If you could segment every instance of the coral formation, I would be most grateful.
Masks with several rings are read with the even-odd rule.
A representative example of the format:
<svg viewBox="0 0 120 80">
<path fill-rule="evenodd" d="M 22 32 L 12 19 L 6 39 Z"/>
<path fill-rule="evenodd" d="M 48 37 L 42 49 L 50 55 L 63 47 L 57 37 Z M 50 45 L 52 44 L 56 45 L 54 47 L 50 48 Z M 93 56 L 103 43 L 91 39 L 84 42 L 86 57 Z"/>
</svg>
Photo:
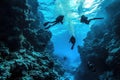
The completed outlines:
<svg viewBox="0 0 120 80">
<path fill-rule="evenodd" d="M 120 8 L 115 8 L 118 7 L 119 7 L 120 1 L 116 1 L 107 6 L 106 11 L 107 11 L 108 19 L 105 23 L 107 24 L 100 23 L 102 24 L 97 25 L 93 25 L 90 32 L 88 32 L 88 34 L 86 38 L 84 40 L 84 46 L 78 46 L 78 50 L 81 56 L 82 63 L 79 67 L 76 76 L 76 80 L 95 80 L 120 80 L 120 22 L 119 24 L 120 18 Z M 97 70 L 94 72 L 87 66 L 89 65 L 88 63 L 90 62 L 90 65 L 94 65 L 94 68 Z M 113 10 L 114 8 L 114 12 Z"/>
<path fill-rule="evenodd" d="M 40 18 L 43 16 L 41 12 L 38 13 L 38 9 L 37 9 L 39 4 L 38 4 L 37 0 L 10 0 L 12 1 L 6 0 L 1 0 L 0 3 L 0 12 L 1 10 L 0 17 L 0 80 L 57 80 L 62 74 L 59 73 L 62 71 L 58 71 L 55 66 L 58 65 L 59 67 L 59 64 L 55 61 L 54 60 L 52 56 L 53 49 L 52 44 L 50 41 L 50 39 L 52 36 L 50 32 L 43 29 L 42 28 L 43 20 Z"/>
</svg>

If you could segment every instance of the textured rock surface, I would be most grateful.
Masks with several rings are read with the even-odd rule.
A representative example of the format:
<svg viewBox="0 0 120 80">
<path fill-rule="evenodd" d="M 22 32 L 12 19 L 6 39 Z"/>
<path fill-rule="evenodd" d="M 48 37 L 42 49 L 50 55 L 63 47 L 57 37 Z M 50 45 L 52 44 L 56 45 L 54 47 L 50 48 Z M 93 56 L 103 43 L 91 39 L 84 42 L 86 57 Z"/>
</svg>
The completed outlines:
<svg viewBox="0 0 120 80">
<path fill-rule="evenodd" d="M 0 80 L 56 80 L 60 77 L 61 73 L 62 70 L 57 70 L 55 66 L 59 66 L 59 64 L 55 61 L 54 61 L 52 57 L 53 47 L 52 43 L 50 42 L 50 38 L 52 37 L 51 33 L 42 29 L 42 19 L 38 16 L 44 16 L 39 12 L 38 14 L 37 7 L 38 9 L 38 4 L 37 0 L 1 0 L 0 3 L 0 12 L 1 10 L 0 17 Z"/>
<path fill-rule="evenodd" d="M 116 1 L 108 6 L 107 6 L 106 10 L 109 18 L 108 19 L 105 23 L 98 25 L 93 25 L 90 32 L 89 32 L 87 36 L 84 40 L 84 46 L 82 47 L 78 46 L 78 50 L 81 56 L 82 63 L 78 69 L 77 75 L 76 76 L 76 80 L 120 80 L 120 22 L 119 24 L 120 18 L 120 9 L 119 7 L 120 1 Z M 92 65 L 92 67 L 89 66 Z"/>
</svg>

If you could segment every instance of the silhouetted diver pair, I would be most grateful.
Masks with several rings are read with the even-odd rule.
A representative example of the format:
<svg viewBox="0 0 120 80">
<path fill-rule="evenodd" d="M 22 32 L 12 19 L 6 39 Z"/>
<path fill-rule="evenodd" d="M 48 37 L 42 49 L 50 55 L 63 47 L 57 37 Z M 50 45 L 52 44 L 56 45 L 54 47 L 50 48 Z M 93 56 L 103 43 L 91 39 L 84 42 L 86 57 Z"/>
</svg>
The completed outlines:
<svg viewBox="0 0 120 80">
<path fill-rule="evenodd" d="M 45 21 L 44 26 L 47 26 L 46 28 L 44 29 L 49 29 L 50 27 L 55 25 L 59 23 L 63 24 L 64 15 L 59 15 L 56 19 L 55 21 L 51 22 L 46 22 Z M 103 19 L 105 18 L 97 18 L 87 19 L 89 18 L 84 15 L 82 15 L 80 21 L 81 22 L 87 24 L 89 24 L 92 20 L 96 20 Z M 52 24 L 48 26 L 47 25 L 49 24 Z"/>
</svg>

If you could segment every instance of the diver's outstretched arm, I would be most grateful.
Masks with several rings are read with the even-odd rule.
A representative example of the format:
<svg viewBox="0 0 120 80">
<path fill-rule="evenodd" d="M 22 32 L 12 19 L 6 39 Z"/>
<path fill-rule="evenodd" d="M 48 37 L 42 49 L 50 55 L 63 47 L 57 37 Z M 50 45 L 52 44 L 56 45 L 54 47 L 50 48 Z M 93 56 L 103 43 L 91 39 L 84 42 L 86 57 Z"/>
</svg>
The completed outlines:
<svg viewBox="0 0 120 80">
<path fill-rule="evenodd" d="M 101 19 L 105 19 L 103 18 L 93 18 L 88 20 L 89 22 L 93 20 Z"/>
</svg>

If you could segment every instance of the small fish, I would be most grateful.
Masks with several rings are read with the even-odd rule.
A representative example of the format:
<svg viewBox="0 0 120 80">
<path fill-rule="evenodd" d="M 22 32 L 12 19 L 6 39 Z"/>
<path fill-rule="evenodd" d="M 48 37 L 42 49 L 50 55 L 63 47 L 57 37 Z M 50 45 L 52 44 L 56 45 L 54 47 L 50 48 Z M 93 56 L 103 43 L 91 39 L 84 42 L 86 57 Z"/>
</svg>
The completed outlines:
<svg viewBox="0 0 120 80">
<path fill-rule="evenodd" d="M 93 71 L 91 72 L 96 72 L 96 69 L 94 64 L 89 61 L 88 61 L 87 65 L 89 70 Z"/>
</svg>

